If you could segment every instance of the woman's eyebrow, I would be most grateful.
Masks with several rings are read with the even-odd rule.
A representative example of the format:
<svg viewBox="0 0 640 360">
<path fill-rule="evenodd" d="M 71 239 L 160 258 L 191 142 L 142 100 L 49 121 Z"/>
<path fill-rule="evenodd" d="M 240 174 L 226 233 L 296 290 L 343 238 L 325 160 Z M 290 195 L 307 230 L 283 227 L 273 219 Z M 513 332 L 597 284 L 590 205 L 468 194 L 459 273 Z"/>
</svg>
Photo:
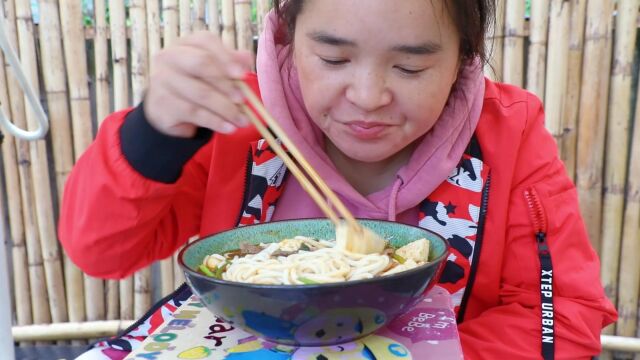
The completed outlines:
<svg viewBox="0 0 640 360">
<path fill-rule="evenodd" d="M 443 48 L 439 43 L 429 41 L 419 44 L 402 44 L 391 47 L 390 51 L 413 55 L 430 55 L 438 52 Z M 357 47 L 357 43 L 355 41 L 337 36 L 323 31 L 313 31 L 306 34 L 310 39 L 316 42 L 327 45 L 346 47 Z"/>
<path fill-rule="evenodd" d="M 433 42 L 424 42 L 426 43 L 415 45 L 410 45 L 406 44 L 393 46 L 391 49 L 392 51 L 397 52 L 413 55 L 429 55 L 434 54 L 441 51 L 442 47 L 440 44 Z"/>
<path fill-rule="evenodd" d="M 310 39 L 316 42 L 328 45 L 339 46 L 356 47 L 357 45 L 355 41 L 339 37 L 328 33 L 323 31 L 314 31 L 307 34 Z"/>
</svg>

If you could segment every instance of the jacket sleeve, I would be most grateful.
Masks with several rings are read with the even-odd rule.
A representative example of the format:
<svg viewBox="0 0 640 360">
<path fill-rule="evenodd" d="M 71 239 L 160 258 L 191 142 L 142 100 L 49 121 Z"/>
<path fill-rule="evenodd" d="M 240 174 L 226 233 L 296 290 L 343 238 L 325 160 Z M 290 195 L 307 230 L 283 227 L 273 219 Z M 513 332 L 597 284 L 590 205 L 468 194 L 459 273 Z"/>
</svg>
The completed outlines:
<svg viewBox="0 0 640 360">
<path fill-rule="evenodd" d="M 553 289 L 555 341 L 555 359 L 586 359 L 600 353 L 600 333 L 602 328 L 616 320 L 616 311 L 605 295 L 600 280 L 600 266 L 598 258 L 591 246 L 580 213 L 576 190 L 557 154 L 555 141 L 544 127 L 544 114 L 539 100 L 530 94 L 528 101 L 528 118 L 517 158 L 517 163 L 510 194 L 506 232 L 506 241 L 502 263 L 499 305 L 488 309 L 478 317 L 462 322 L 459 327 L 465 358 L 474 359 L 492 358 L 499 359 L 541 359 L 541 299 L 540 284 L 541 266 L 538 254 L 535 233 L 524 192 L 533 189 L 538 195 L 547 220 L 547 235 L 553 267 Z"/>
<path fill-rule="evenodd" d="M 136 109 L 113 113 L 102 124 L 95 141 L 80 158 L 70 174 L 65 187 L 59 224 L 59 238 L 67 254 L 76 265 L 89 275 L 104 278 L 123 278 L 159 259 L 168 257 L 190 237 L 198 233 L 211 152 L 208 144 L 198 148 L 195 155 L 179 166 L 177 179 L 170 181 L 152 180 L 132 167 L 132 160 L 124 156 L 120 141 L 121 130 L 126 117 Z M 162 162 L 161 155 L 148 150 L 147 158 Z M 141 138 L 137 142 L 139 148 L 144 148 Z"/>
</svg>

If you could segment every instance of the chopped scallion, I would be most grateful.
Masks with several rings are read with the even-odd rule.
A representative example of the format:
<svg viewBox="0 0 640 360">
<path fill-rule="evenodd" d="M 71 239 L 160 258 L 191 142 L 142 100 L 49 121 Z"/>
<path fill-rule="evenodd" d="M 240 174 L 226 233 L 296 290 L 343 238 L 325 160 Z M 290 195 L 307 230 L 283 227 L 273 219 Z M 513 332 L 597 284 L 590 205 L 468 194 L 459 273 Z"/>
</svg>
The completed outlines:
<svg viewBox="0 0 640 360">
<path fill-rule="evenodd" d="M 204 264 L 200 264 L 199 268 L 203 274 L 209 277 L 216 277 L 214 273 Z"/>
<path fill-rule="evenodd" d="M 406 262 L 406 259 L 403 257 L 394 252 L 392 255 L 392 258 L 396 260 L 398 263 L 403 264 Z"/>
<path fill-rule="evenodd" d="M 309 285 L 319 284 L 319 282 L 303 277 L 298 277 L 298 280 L 304 284 Z"/>
<path fill-rule="evenodd" d="M 222 274 L 227 266 L 231 263 L 230 262 L 228 259 L 224 264 L 218 267 L 217 268 L 214 276 L 219 279 L 223 278 L 222 277 Z"/>
</svg>

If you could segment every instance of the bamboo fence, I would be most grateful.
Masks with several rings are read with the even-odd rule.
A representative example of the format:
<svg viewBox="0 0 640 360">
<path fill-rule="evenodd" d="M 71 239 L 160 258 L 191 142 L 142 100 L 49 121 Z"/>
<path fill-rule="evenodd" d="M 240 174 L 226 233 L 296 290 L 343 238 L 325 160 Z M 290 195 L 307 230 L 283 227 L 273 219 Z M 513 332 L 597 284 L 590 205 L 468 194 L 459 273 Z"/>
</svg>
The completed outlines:
<svg viewBox="0 0 640 360">
<path fill-rule="evenodd" d="M 95 322 L 105 320 L 132 320 L 142 315 L 154 301 L 171 292 L 184 279 L 173 259 L 164 260 L 121 281 L 93 279 L 81 273 L 62 253 L 57 241 L 55 222 L 65 179 L 74 163 L 90 143 L 100 123 L 110 112 L 137 104 L 142 98 L 157 51 L 196 31 L 210 31 L 219 35 L 227 46 L 253 52 L 257 33 L 263 28 L 263 15 L 269 10 L 269 0 L 95 0 L 87 23 L 79 1 L 39 0 L 40 20 L 34 25 L 28 0 L 0 0 L 0 8 L 12 45 L 18 50 L 25 72 L 40 95 L 51 121 L 51 135 L 44 141 L 29 143 L 7 136 L 2 144 L 2 173 L 5 209 L 11 242 L 14 320 L 20 331 L 33 324 Z M 640 287 L 640 206 L 640 109 L 638 75 L 638 38 L 640 0 L 532 0 L 529 17 L 525 16 L 525 0 L 498 0 L 496 21 L 485 48 L 491 56 L 485 72 L 494 79 L 526 87 L 544 101 L 547 127 L 557 141 L 559 153 L 577 187 L 583 214 L 593 246 L 602 258 L 602 278 L 607 294 L 620 308 L 620 320 L 605 333 L 627 337 L 638 337 L 638 302 Z M 19 86 L 0 53 L 0 104 L 18 126 L 33 127 L 36 119 L 25 102 Z"/>
</svg>

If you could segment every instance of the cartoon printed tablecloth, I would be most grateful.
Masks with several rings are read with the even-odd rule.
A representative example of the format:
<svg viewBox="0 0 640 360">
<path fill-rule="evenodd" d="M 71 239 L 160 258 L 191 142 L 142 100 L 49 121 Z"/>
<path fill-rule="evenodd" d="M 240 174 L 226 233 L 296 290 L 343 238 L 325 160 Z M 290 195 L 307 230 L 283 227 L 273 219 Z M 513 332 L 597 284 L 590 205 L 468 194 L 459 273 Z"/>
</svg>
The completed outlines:
<svg viewBox="0 0 640 360">
<path fill-rule="evenodd" d="M 143 342 L 138 349 L 127 356 L 125 360 L 150 359 L 191 359 L 260 360 L 305 360 L 390 359 L 463 359 L 453 310 L 448 292 L 442 288 L 434 287 L 420 304 L 376 333 L 354 342 L 328 347 L 319 347 L 297 348 L 270 343 L 232 326 L 212 314 L 194 296 L 177 310 L 173 319 L 169 320 Z"/>
</svg>

